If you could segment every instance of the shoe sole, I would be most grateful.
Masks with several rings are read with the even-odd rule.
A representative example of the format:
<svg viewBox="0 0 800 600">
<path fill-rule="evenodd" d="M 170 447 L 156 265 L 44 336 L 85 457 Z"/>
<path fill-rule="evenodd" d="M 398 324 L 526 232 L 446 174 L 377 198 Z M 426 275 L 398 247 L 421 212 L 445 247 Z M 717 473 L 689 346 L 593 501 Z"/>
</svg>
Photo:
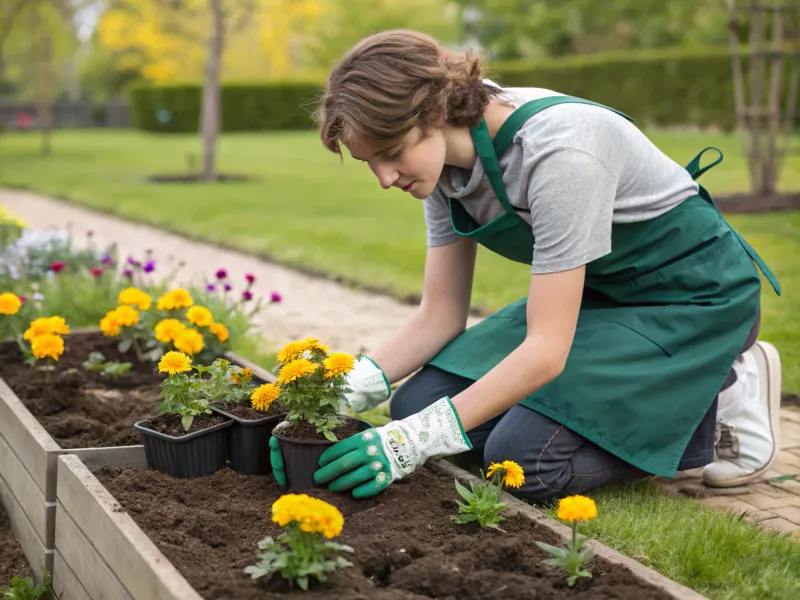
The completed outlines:
<svg viewBox="0 0 800 600">
<path fill-rule="evenodd" d="M 750 474 L 724 482 L 706 483 L 709 487 L 724 488 L 740 486 L 760 477 L 770 468 L 777 458 L 780 451 L 780 412 L 781 390 L 781 363 L 778 351 L 772 344 L 758 340 L 748 352 L 752 353 L 756 361 L 759 372 L 759 398 L 766 404 L 769 416 L 770 427 L 774 442 L 772 455 L 763 468 Z"/>
</svg>

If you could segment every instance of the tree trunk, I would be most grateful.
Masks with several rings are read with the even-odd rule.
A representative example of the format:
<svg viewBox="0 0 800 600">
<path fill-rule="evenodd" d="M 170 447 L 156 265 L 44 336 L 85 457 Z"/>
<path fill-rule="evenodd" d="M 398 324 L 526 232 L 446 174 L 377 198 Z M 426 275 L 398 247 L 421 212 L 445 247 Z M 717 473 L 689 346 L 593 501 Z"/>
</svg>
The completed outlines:
<svg viewBox="0 0 800 600">
<path fill-rule="evenodd" d="M 215 181 L 217 177 L 215 166 L 215 154 L 220 118 L 220 66 L 224 41 L 224 17 L 222 7 L 222 0 L 209 0 L 211 10 L 212 30 L 208 43 L 208 53 L 205 74 L 201 122 L 201 132 L 203 143 L 203 180 L 208 181 Z"/>
<path fill-rule="evenodd" d="M 49 31 L 44 30 L 39 32 L 40 38 L 40 60 L 37 71 L 38 80 L 37 85 L 37 120 L 41 135 L 41 149 L 43 155 L 51 155 L 51 136 L 53 124 L 53 90 L 54 84 L 53 79 L 54 75 L 53 68 L 53 42 Z"/>
</svg>

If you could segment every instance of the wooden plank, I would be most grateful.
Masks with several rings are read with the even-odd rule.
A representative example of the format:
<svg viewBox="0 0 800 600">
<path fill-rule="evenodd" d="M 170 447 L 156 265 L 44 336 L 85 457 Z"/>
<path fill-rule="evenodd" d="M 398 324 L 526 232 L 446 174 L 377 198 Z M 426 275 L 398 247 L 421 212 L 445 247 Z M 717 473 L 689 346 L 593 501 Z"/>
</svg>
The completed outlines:
<svg viewBox="0 0 800 600">
<path fill-rule="evenodd" d="M 584 543 L 584 548 L 591 547 L 597 555 L 611 563 L 625 567 L 638 578 L 661 590 L 675 600 L 708 600 L 706 597 L 685 586 L 674 581 L 613 549 L 593 539 L 589 539 Z M 571 528 L 551 518 L 539 510 L 506 492 L 502 492 L 502 500 L 510 510 L 514 510 L 521 515 L 552 531 L 567 541 L 571 539 L 572 533 Z M 434 470 L 447 476 L 459 479 L 461 483 L 467 485 L 471 481 L 477 482 L 478 478 L 464 470 L 444 460 L 439 459 L 428 463 Z"/>
<path fill-rule="evenodd" d="M 66 562 L 60 552 L 55 551 L 54 556 L 54 577 L 52 581 L 52 587 L 56 600 L 93 600 L 86 591 L 71 568 Z"/>
<path fill-rule="evenodd" d="M 143 468 L 147 468 L 146 457 L 143 445 L 77 449 L 64 451 L 64 454 L 73 454 L 78 457 L 89 470 L 102 466 L 116 467 L 123 468 L 130 467 Z"/>
<path fill-rule="evenodd" d="M 60 553 L 66 563 L 89 596 L 95 600 L 134 600 L 100 554 L 64 508 L 59 501 L 57 505 L 56 528 L 56 551 Z"/>
<path fill-rule="evenodd" d="M 153 600 L 201 600 L 200 596 L 131 518 L 125 513 L 120 505 L 86 467 L 77 456 L 68 454 L 58 458 L 58 493 L 59 509 L 63 508 L 97 551 L 107 562 L 108 566 L 133 598 Z M 56 534 L 56 548 L 63 552 Z M 58 530 L 60 513 L 57 514 L 56 523 Z"/>
<path fill-rule="evenodd" d="M 45 502 L 44 493 L 36 484 L 20 460 L 8 445 L 4 439 L 0 437 L 0 462 L 3 466 L 3 478 L 11 493 L 22 508 L 40 539 L 43 540 L 46 548 L 53 548 L 53 539 L 48 529 L 54 516 L 55 504 Z"/>
<path fill-rule="evenodd" d="M 4 438 L 8 445 L 19 458 L 38 487 L 44 492 L 46 502 L 55 502 L 56 458 L 61 451 L 60 447 L 1 378 L 0 380 L 0 437 Z M 0 476 L 5 474 L 5 466 L 0 462 Z"/>
<path fill-rule="evenodd" d="M 47 550 L 19 504 L 12 494 L 4 479 L 0 476 L 0 500 L 8 513 L 12 529 L 20 544 L 21 548 L 27 559 L 38 581 L 42 582 L 42 573 L 41 568 L 43 567 L 51 573 L 53 572 L 53 550 Z"/>
<path fill-rule="evenodd" d="M 225 358 L 238 366 L 251 369 L 255 377 L 265 382 L 270 383 L 277 381 L 277 377 L 265 369 L 257 365 L 251 361 L 233 352 L 225 352 Z"/>
</svg>

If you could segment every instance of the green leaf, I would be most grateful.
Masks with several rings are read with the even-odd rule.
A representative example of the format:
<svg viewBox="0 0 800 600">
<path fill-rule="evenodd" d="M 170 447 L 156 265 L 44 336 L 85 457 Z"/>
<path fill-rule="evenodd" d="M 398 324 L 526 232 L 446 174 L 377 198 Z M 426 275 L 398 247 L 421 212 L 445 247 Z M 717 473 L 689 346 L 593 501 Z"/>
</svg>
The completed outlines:
<svg viewBox="0 0 800 600">
<path fill-rule="evenodd" d="M 133 343 L 133 338 L 127 338 L 120 341 L 118 345 L 118 351 L 123 354 L 128 352 L 131 348 Z"/>
<path fill-rule="evenodd" d="M 326 429 L 322 432 L 326 439 L 327 439 L 331 441 L 338 441 L 335 435 L 331 430 Z"/>
<path fill-rule="evenodd" d="M 771 483 L 772 482 L 777 482 L 796 479 L 798 476 L 798 474 L 786 474 L 788 475 L 784 475 L 772 478 L 767 479 L 766 481 Z"/>
<path fill-rule="evenodd" d="M 191 415 L 187 415 L 182 417 L 181 421 L 184 428 L 184 430 L 188 432 L 192 424 L 193 420 L 194 417 Z"/>
<path fill-rule="evenodd" d="M 550 545 L 543 542 L 535 541 L 536 545 L 542 549 L 553 555 L 557 557 L 564 557 L 568 552 L 567 550 L 562 548 Z"/>
<path fill-rule="evenodd" d="M 455 480 L 455 487 L 460 496 L 466 500 L 470 501 L 473 495 L 470 491 L 465 488 L 458 480 Z"/>
<path fill-rule="evenodd" d="M 309 582 L 308 581 L 308 577 L 304 576 L 302 576 L 297 578 L 297 582 L 299 586 L 303 591 L 307 591 L 308 589 Z"/>
</svg>

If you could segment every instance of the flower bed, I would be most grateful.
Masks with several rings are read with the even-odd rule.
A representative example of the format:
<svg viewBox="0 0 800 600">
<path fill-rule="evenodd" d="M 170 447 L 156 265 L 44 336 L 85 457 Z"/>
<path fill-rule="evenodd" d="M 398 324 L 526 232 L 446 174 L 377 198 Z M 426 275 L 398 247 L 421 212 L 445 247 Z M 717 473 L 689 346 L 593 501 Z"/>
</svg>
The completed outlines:
<svg viewBox="0 0 800 600">
<path fill-rule="evenodd" d="M 129 467 L 87 467 L 75 456 L 60 457 L 56 552 L 63 555 L 79 597 L 215 599 L 234 598 L 246 600 L 288 598 L 386 599 L 455 597 L 464 599 L 591 598 L 669 599 L 694 600 L 701 596 L 592 541 L 597 556 L 587 564 L 593 575 L 568 587 L 563 573 L 541 563 L 550 556 L 536 546 L 535 540 L 560 545 L 569 532 L 530 507 L 507 496 L 508 508 L 500 531 L 456 524 L 452 518 L 457 512 L 453 474 L 467 482 L 471 476 L 445 463 L 435 462 L 370 499 L 355 500 L 348 495 L 315 489 L 308 493 L 337 507 L 345 519 L 341 535 L 334 541 L 351 546 L 354 552 L 345 556 L 354 565 L 331 573 L 326 584 L 312 584 L 308 593 L 291 587 L 279 577 L 252 580 L 243 570 L 257 562 L 255 553 L 259 540 L 281 532 L 271 518 L 270 505 L 286 492 L 271 477 L 247 476 L 225 469 L 205 478 L 177 479 L 154 470 Z M 73 590 L 61 588 L 66 597 Z"/>
<path fill-rule="evenodd" d="M 27 560 L 17 537 L 12 530 L 11 521 L 8 514 L 1 504 L 0 506 L 0 586 L 8 582 L 14 577 L 31 577 L 33 572 Z"/>
</svg>

